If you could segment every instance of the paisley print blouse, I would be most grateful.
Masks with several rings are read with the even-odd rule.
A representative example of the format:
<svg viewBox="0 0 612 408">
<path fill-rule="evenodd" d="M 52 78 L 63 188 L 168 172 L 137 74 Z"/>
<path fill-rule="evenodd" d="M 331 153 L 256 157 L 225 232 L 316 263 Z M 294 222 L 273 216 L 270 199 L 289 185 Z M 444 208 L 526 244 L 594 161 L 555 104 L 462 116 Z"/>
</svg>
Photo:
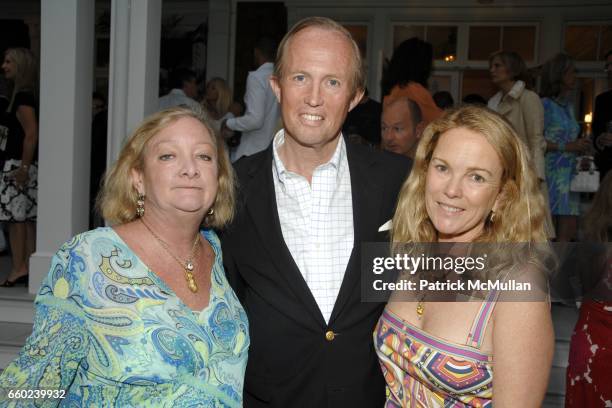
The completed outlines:
<svg viewBox="0 0 612 408">
<path fill-rule="evenodd" d="M 63 390 L 63 399 L 17 400 L 0 401 L 0 407 L 8 402 L 8 406 L 133 407 L 238 407 L 242 405 L 242 394 L 249 342 L 248 318 L 225 277 L 218 238 L 212 230 L 201 231 L 216 253 L 211 275 L 210 303 L 206 308 L 198 312 L 189 309 L 159 277 L 147 268 L 111 228 L 100 228 L 79 235 L 63 245 L 53 258 L 50 271 L 43 283 L 36 299 L 36 313 L 33 332 L 16 360 L 11 363 L 0 376 L 0 387 L 7 389 L 43 389 Z"/>
</svg>

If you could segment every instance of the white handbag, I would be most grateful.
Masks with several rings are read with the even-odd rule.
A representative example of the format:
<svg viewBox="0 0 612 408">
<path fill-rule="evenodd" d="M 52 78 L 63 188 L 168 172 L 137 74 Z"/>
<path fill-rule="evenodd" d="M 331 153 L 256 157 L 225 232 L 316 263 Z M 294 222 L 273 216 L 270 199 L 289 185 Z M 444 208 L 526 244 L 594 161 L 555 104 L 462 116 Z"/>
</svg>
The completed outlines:
<svg viewBox="0 0 612 408">
<path fill-rule="evenodd" d="M 599 185 L 600 174 L 597 170 L 594 163 L 594 158 L 591 156 L 579 156 L 576 160 L 576 169 L 577 173 L 571 181 L 570 187 L 570 191 L 575 192 L 593 193 L 598 191 Z M 581 164 L 584 158 L 589 161 L 589 170 L 581 170 Z"/>
</svg>

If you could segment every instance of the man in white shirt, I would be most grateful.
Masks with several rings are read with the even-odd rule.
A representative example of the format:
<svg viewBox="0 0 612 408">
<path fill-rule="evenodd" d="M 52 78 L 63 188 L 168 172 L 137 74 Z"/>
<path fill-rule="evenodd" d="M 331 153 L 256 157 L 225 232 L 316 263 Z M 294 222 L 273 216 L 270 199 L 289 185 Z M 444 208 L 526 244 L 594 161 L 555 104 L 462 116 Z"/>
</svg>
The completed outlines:
<svg viewBox="0 0 612 408">
<path fill-rule="evenodd" d="M 159 98 L 159 110 L 161 110 L 177 106 L 185 106 L 195 110 L 201 109 L 199 104 L 195 99 L 198 93 L 196 75 L 194 71 L 186 68 L 179 68 L 174 70 L 170 78 L 171 91 L 167 94 Z"/>
<path fill-rule="evenodd" d="M 249 156 L 267 148 L 271 141 L 280 115 L 278 103 L 269 83 L 269 79 L 274 67 L 273 63 L 277 44 L 269 38 L 263 37 L 257 41 L 254 51 L 255 62 L 258 68 L 248 74 L 244 99 L 246 110 L 245 114 L 240 117 L 228 119 L 222 123 L 222 130 L 227 129 L 242 132 L 240 143 L 232 155 L 232 162 L 244 156 Z"/>
<path fill-rule="evenodd" d="M 374 351 L 373 330 L 385 304 L 361 302 L 361 242 L 389 240 L 378 228 L 391 218 L 399 189 L 409 170 L 410 161 L 400 156 L 373 150 L 365 146 L 345 142 L 341 129 L 348 112 L 360 101 L 364 90 L 364 77 L 359 49 L 347 30 L 331 19 L 312 16 L 297 23 L 280 43 L 271 86 L 280 103 L 284 128 L 278 132 L 269 148 L 235 163 L 239 189 L 236 216 L 222 236 L 224 263 L 229 280 L 246 310 L 249 319 L 250 345 L 244 392 L 244 407 L 316 407 L 333 406 L 359 408 L 382 406 L 385 398 L 384 379 Z"/>
</svg>

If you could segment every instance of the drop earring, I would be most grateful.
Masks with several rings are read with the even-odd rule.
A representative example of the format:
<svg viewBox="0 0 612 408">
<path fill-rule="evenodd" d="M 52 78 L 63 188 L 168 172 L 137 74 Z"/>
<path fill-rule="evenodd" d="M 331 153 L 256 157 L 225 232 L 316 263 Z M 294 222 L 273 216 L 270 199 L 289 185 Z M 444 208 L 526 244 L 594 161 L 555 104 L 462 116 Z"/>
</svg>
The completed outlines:
<svg viewBox="0 0 612 408">
<path fill-rule="evenodd" d="M 144 195 L 139 193 L 137 199 L 137 203 L 136 214 L 139 218 L 143 217 L 145 212 L 144 203 L 145 196 Z"/>
</svg>

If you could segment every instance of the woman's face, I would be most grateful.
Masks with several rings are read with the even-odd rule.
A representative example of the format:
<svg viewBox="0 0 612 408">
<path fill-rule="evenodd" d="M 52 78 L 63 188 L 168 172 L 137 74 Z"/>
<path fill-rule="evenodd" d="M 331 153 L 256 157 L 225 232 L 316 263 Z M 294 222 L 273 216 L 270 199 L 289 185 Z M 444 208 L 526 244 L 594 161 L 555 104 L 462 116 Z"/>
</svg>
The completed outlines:
<svg viewBox="0 0 612 408">
<path fill-rule="evenodd" d="M 218 98 L 218 91 L 216 86 L 213 82 L 209 82 L 206 87 L 206 94 L 205 96 L 207 101 L 212 102 L 217 100 Z"/>
<path fill-rule="evenodd" d="M 506 66 L 503 62 L 500 57 L 494 57 L 490 64 L 490 69 L 491 79 L 494 84 L 498 86 L 509 81 L 513 81 L 509 71 Z"/>
<path fill-rule="evenodd" d="M 471 242 L 482 233 L 485 222 L 491 211 L 495 208 L 501 188 L 502 165 L 498 155 L 483 135 L 464 128 L 456 128 L 445 132 L 440 137 L 427 170 L 425 190 L 426 210 L 438 234 L 438 241 Z"/>
<path fill-rule="evenodd" d="M 568 90 L 574 89 L 576 80 L 575 72 L 575 68 L 572 63 L 565 71 L 562 78 L 562 84 L 565 89 Z"/>
<path fill-rule="evenodd" d="M 144 162 L 142 171 L 132 170 L 133 183 L 138 192 L 145 195 L 145 216 L 154 214 L 164 219 L 169 215 L 179 215 L 196 214 L 202 218 L 214 202 L 218 188 L 218 164 L 217 149 L 206 127 L 196 119 L 189 117 L 183 117 L 172 123 L 155 135 L 147 142 L 144 152 Z"/>
<path fill-rule="evenodd" d="M 7 55 L 5 55 L 2 65 L 2 69 L 4 72 L 5 77 L 8 79 L 14 79 L 16 76 L 16 66 L 15 62 L 11 56 Z"/>
</svg>

